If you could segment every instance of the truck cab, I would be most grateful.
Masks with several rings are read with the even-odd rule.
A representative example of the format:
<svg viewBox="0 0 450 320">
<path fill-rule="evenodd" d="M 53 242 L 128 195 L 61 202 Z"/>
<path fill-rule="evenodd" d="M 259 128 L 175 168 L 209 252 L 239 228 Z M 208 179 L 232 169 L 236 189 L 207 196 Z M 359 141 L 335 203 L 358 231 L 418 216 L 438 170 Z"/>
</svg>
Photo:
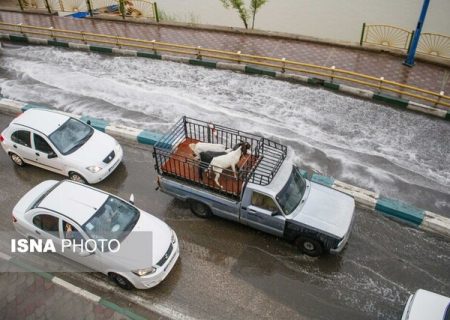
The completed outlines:
<svg viewBox="0 0 450 320">
<path fill-rule="evenodd" d="M 293 164 L 293 151 L 287 147 L 259 136 L 184 117 L 179 123 L 154 146 L 155 167 L 158 172 L 158 183 L 160 190 L 190 204 L 193 213 L 204 218 L 214 215 L 237 222 L 287 240 L 295 244 L 300 251 L 311 256 L 317 256 L 329 252 L 336 253 L 342 251 L 350 235 L 354 219 L 355 202 L 353 198 L 341 192 L 311 181 L 306 178 L 305 172 Z M 198 177 L 195 169 L 200 165 L 185 146 L 196 141 L 223 143 L 227 148 L 242 140 L 249 142 L 252 147 L 250 154 L 242 157 L 238 166 L 240 170 L 237 179 L 226 167 L 220 178 L 225 189 L 217 188 L 211 180 Z"/>
</svg>

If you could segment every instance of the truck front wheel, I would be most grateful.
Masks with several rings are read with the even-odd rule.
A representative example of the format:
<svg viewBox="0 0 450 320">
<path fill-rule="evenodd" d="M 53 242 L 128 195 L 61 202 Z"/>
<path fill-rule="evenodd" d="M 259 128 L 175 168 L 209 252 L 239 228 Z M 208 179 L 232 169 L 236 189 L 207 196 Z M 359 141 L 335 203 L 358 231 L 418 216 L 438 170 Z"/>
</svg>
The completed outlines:
<svg viewBox="0 0 450 320">
<path fill-rule="evenodd" d="M 299 249 L 301 252 L 310 256 L 315 257 L 320 256 L 324 251 L 323 245 L 320 241 L 306 237 L 300 237 L 295 240 L 295 244 Z"/>
<path fill-rule="evenodd" d="M 208 218 L 212 216 L 212 214 L 210 209 L 208 206 L 201 202 L 193 200 L 190 200 L 189 202 L 191 211 L 197 216 L 201 218 Z"/>
</svg>

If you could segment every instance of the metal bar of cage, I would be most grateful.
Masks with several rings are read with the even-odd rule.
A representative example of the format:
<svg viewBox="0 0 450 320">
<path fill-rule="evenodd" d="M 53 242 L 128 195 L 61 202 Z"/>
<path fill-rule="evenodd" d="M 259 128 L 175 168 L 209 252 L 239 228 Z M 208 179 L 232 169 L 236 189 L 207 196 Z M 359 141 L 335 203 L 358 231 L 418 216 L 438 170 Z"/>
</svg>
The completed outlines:
<svg viewBox="0 0 450 320">
<path fill-rule="evenodd" d="M 190 182 L 226 195 L 234 197 L 239 197 L 241 192 L 248 182 L 266 185 L 270 183 L 275 176 L 287 154 L 287 147 L 281 144 L 254 134 L 191 118 L 183 117 L 154 145 L 154 156 L 158 173 L 167 175 L 174 178 Z M 251 145 L 250 156 L 244 162 L 239 170 L 236 184 L 231 183 L 231 191 L 222 190 L 215 185 L 210 183 L 209 180 L 205 182 L 196 177 L 195 172 L 201 166 L 208 168 L 209 164 L 199 162 L 182 155 L 174 153 L 177 147 L 187 139 L 190 139 L 195 141 L 221 143 L 230 148 L 241 141 L 247 142 Z M 232 171 L 228 169 L 224 169 L 220 177 L 225 180 L 232 179 L 236 180 Z"/>
</svg>

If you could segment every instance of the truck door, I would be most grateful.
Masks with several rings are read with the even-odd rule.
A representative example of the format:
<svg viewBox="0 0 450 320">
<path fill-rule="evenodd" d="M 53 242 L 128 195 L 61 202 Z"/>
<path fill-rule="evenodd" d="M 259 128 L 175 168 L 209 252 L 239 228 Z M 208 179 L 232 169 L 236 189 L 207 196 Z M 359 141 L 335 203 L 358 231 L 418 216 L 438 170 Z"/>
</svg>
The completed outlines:
<svg viewBox="0 0 450 320">
<path fill-rule="evenodd" d="M 241 208 L 241 222 L 259 230 L 278 236 L 283 236 L 284 233 L 285 219 L 273 198 L 265 194 L 256 191 L 248 190 L 248 191 L 243 200 L 243 205 Z"/>
</svg>

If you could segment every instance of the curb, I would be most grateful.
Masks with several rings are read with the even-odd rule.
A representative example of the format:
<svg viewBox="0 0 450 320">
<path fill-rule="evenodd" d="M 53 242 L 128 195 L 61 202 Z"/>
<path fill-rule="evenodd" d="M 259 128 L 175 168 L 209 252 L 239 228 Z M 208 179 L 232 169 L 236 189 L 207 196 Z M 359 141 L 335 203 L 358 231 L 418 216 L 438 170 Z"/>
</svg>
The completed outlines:
<svg viewBox="0 0 450 320">
<path fill-rule="evenodd" d="M 89 116 L 81 116 L 59 111 L 59 112 L 80 120 L 86 123 L 90 120 L 90 125 L 96 129 L 111 135 L 117 138 L 130 142 L 154 146 L 153 145 L 163 136 L 161 134 L 139 129 L 123 126 L 110 125 L 107 121 Z M 16 115 L 26 111 L 27 109 L 38 108 L 50 109 L 49 107 L 41 105 L 31 104 L 16 101 L 4 98 L 0 98 L 0 112 Z"/>
<path fill-rule="evenodd" d="M 148 319 L 140 315 L 135 313 L 129 309 L 121 307 L 105 298 L 99 296 L 79 287 L 72 284 L 50 273 L 45 272 L 41 271 L 22 262 L 17 259 L 10 256 L 1 252 L 0 253 L 0 259 L 5 260 L 29 272 L 34 273 L 58 286 L 63 288 L 92 302 L 97 303 L 101 305 L 125 316 L 133 320 L 143 320 Z"/>
<path fill-rule="evenodd" d="M 104 47 L 96 45 L 59 41 L 55 39 L 49 40 L 41 38 L 29 37 L 22 35 L 12 35 L 1 33 L 0 39 L 8 40 L 12 42 L 25 43 L 37 45 L 46 45 L 88 51 L 105 54 L 115 54 L 127 56 L 133 56 L 182 63 L 209 68 L 230 70 L 241 72 L 252 75 L 261 75 L 296 82 L 324 87 L 326 89 L 336 91 L 381 103 L 414 111 L 441 118 L 450 121 L 450 110 L 441 109 L 400 98 L 392 95 L 359 88 L 317 78 L 270 70 L 239 63 L 223 62 L 195 59 L 183 56 L 175 56 L 132 50 L 113 47 Z"/>
<path fill-rule="evenodd" d="M 411 205 L 395 199 L 386 198 L 375 192 L 361 188 L 353 186 L 330 177 L 324 176 L 314 173 L 311 178 L 311 181 L 324 185 L 347 194 L 354 197 L 357 206 L 379 212 L 388 217 L 406 224 L 418 229 L 450 238 L 450 219 L 432 212 L 417 208 Z"/>
<path fill-rule="evenodd" d="M 331 177 L 321 175 L 314 173 L 310 178 L 311 181 L 324 185 L 354 197 L 357 206 L 374 211 L 380 212 L 384 215 L 395 220 L 402 222 L 419 229 L 444 236 L 450 238 L 450 219 L 434 213 L 420 209 L 406 203 L 393 199 L 382 197 L 377 193 L 342 182 Z M 130 127 L 109 125 L 105 120 L 86 116 L 80 116 L 64 113 L 85 122 L 91 120 L 91 126 L 99 130 L 107 133 L 113 136 L 130 142 L 153 146 L 162 136 L 161 134 Z M 46 108 L 48 107 L 20 102 L 4 98 L 0 98 L 0 112 L 10 113 L 15 115 L 23 112 L 31 108 Z M 306 178 L 308 173 L 302 169 L 302 175 Z"/>
</svg>

